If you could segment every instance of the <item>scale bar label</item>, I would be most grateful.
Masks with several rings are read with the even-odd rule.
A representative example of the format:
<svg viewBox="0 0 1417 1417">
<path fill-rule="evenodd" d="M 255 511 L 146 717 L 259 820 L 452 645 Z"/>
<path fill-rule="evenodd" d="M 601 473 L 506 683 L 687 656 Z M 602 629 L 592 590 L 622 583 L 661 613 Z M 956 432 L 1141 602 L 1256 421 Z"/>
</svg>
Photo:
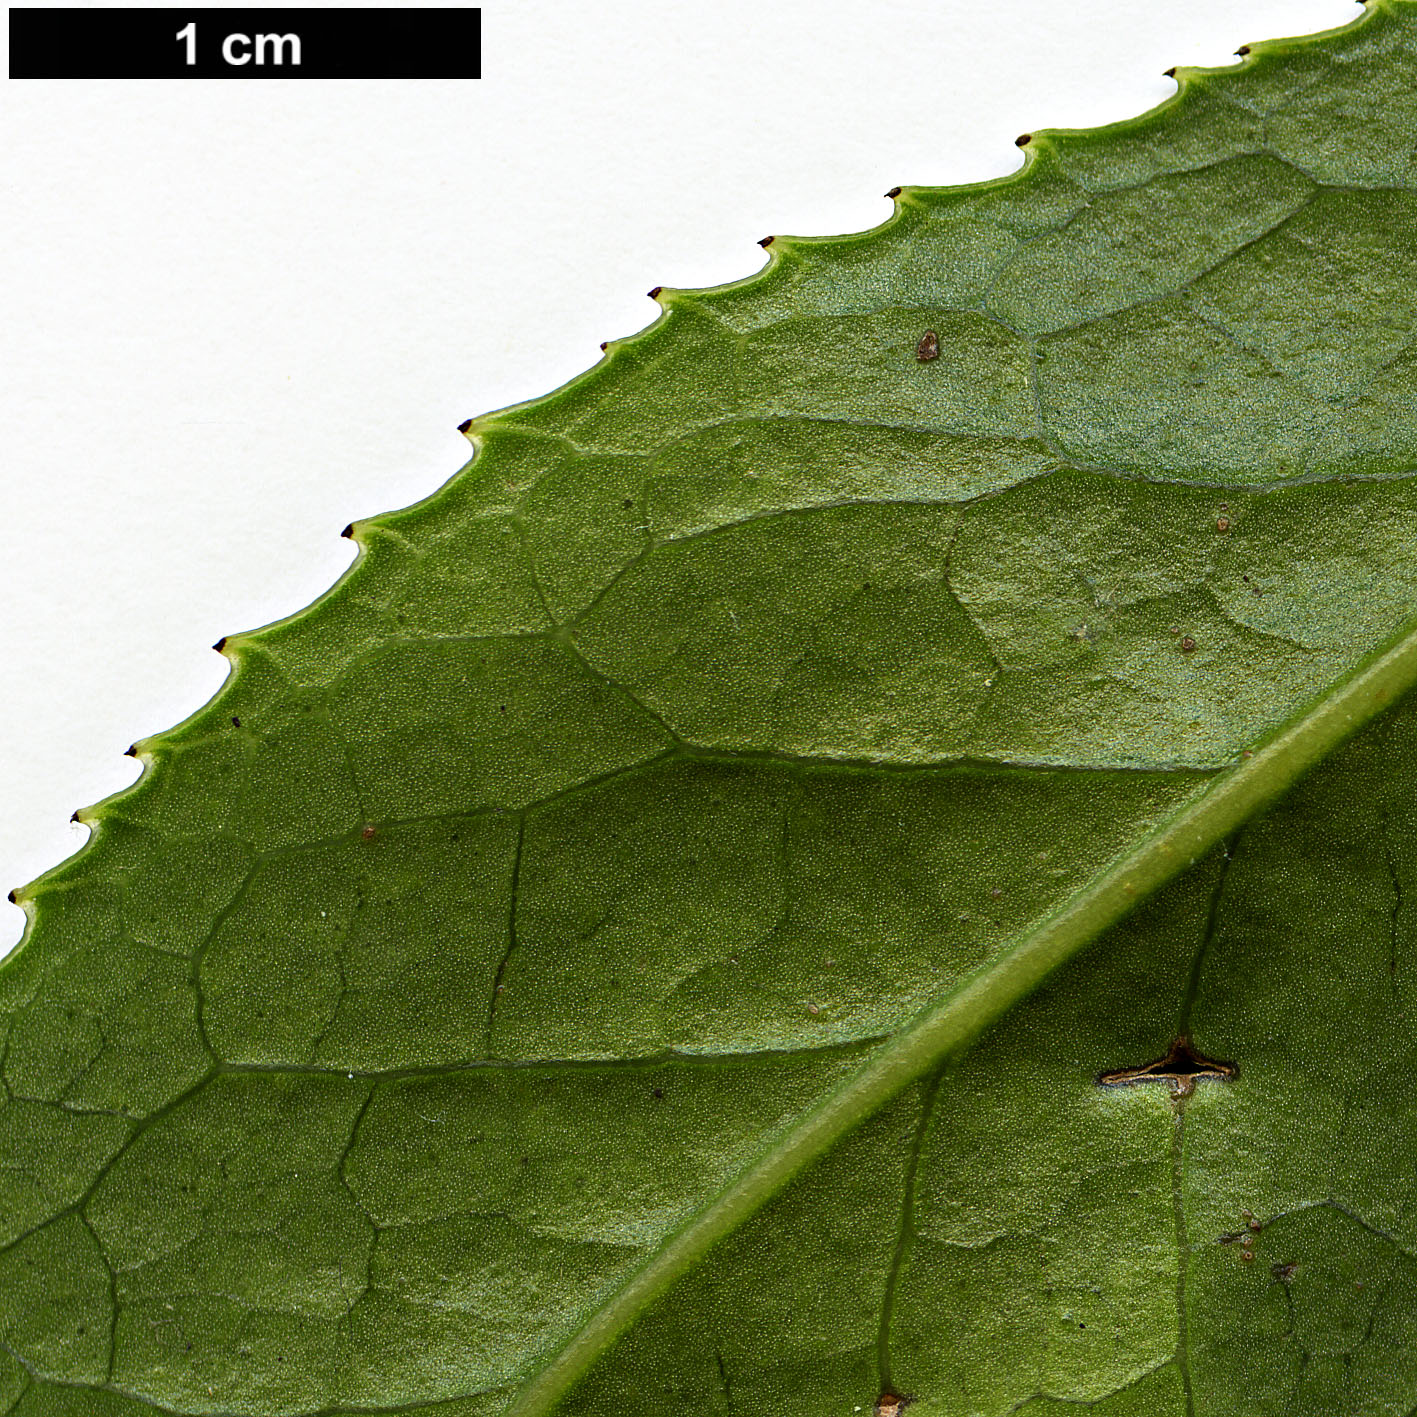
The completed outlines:
<svg viewBox="0 0 1417 1417">
<path fill-rule="evenodd" d="M 9 9 L 10 79 L 81 79 L 230 78 L 475 79 L 480 77 L 480 7 L 443 9 Z"/>
</svg>

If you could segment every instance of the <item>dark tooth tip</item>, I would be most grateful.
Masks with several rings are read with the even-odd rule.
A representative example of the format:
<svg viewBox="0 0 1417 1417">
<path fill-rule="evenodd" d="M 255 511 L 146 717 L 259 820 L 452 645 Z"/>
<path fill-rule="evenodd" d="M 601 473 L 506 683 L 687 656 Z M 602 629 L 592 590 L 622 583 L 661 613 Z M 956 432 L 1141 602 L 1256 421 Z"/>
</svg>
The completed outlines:
<svg viewBox="0 0 1417 1417">
<path fill-rule="evenodd" d="M 1032 141 L 1032 134 L 1026 133 L 1016 138 L 1015 143 L 1019 148 L 1023 147 Z"/>
<path fill-rule="evenodd" d="M 656 286 L 648 292 L 648 297 L 651 299 L 658 299 L 663 289 L 663 286 Z"/>
<path fill-rule="evenodd" d="M 902 187 L 896 186 L 889 190 L 885 195 L 889 199 L 894 200 L 900 196 L 902 191 Z"/>
<path fill-rule="evenodd" d="M 604 353 L 604 352 L 608 351 L 608 342 L 601 342 L 599 346 L 600 350 Z"/>
<path fill-rule="evenodd" d="M 11 904 L 19 904 L 15 890 L 10 890 L 7 897 Z"/>
<path fill-rule="evenodd" d="M 758 243 L 762 248 L 766 249 L 771 246 L 775 238 L 772 235 L 759 240 Z"/>
<path fill-rule="evenodd" d="M 350 523 L 341 531 L 340 536 L 343 538 L 353 538 L 353 524 Z"/>
<path fill-rule="evenodd" d="M 78 811 L 76 809 L 71 815 L 70 821 L 77 824 L 80 820 Z"/>
<path fill-rule="evenodd" d="M 137 755 L 136 745 L 130 745 L 125 751 L 125 756 L 136 757 Z"/>
<path fill-rule="evenodd" d="M 472 419 L 470 418 L 465 420 L 458 425 L 458 431 L 465 435 L 470 429 L 472 425 Z"/>
<path fill-rule="evenodd" d="M 212 647 L 215 651 L 219 653 L 223 652 L 227 643 L 227 637 L 223 636 Z"/>
<path fill-rule="evenodd" d="M 1235 51 L 1235 55 L 1242 58 L 1248 56 L 1251 51 L 1249 45 L 1243 45 Z"/>
<path fill-rule="evenodd" d="M 1176 69 L 1174 66 L 1164 71 L 1164 76 L 1175 79 L 1176 75 Z"/>
</svg>

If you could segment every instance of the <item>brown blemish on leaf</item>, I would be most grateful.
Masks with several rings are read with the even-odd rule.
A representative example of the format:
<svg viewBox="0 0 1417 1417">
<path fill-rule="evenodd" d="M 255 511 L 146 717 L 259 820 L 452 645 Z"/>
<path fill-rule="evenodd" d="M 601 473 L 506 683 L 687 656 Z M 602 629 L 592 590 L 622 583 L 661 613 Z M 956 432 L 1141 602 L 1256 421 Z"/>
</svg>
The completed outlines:
<svg viewBox="0 0 1417 1417">
<path fill-rule="evenodd" d="M 939 357 L 939 345 L 937 333 L 928 329 L 921 337 L 916 348 L 916 357 L 919 362 L 930 362 Z"/>
<path fill-rule="evenodd" d="M 910 1400 L 894 1393 L 887 1392 L 880 1395 L 873 1406 L 873 1417 L 900 1417 Z"/>
<path fill-rule="evenodd" d="M 1276 1282 L 1287 1283 L 1292 1280 L 1298 1267 L 1298 1261 L 1286 1263 L 1276 1263 L 1271 1266 L 1271 1272 Z"/>
<path fill-rule="evenodd" d="M 1235 1064 L 1207 1057 L 1196 1050 L 1186 1036 L 1182 1035 L 1174 1039 L 1168 1051 L 1162 1058 L 1140 1066 L 1114 1069 L 1099 1074 L 1096 1080 L 1100 1086 L 1126 1086 L 1144 1082 L 1163 1081 L 1170 1083 L 1174 1096 L 1185 1097 L 1193 1093 L 1197 1079 L 1206 1078 L 1228 1082 L 1234 1080 L 1238 1072 Z"/>
<path fill-rule="evenodd" d="M 1186 653 L 1192 653 L 1197 647 L 1195 639 L 1191 636 L 1187 635 L 1182 637 L 1180 645 L 1181 650 Z"/>
<path fill-rule="evenodd" d="M 366 842 L 374 839 L 377 834 L 376 828 L 372 825 L 365 825 L 361 831 L 361 838 Z"/>
<path fill-rule="evenodd" d="M 1217 517 L 1216 524 L 1217 531 L 1224 533 L 1230 529 L 1231 522 L 1228 516 L 1223 514 Z"/>
</svg>

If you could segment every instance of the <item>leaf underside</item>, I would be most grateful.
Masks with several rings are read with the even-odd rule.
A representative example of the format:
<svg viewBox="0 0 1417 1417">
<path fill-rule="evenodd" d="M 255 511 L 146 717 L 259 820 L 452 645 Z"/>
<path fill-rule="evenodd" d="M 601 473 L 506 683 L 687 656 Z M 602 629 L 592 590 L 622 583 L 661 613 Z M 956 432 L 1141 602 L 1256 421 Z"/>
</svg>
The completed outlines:
<svg viewBox="0 0 1417 1417">
<path fill-rule="evenodd" d="M 1235 69 L 1181 72 L 1175 99 L 1115 128 L 1034 136 L 1021 174 L 976 188 L 904 190 L 888 223 L 860 237 L 774 240 L 762 274 L 718 291 L 658 292 L 663 316 L 562 391 L 471 424 L 476 459 L 425 504 L 353 527 L 361 556 L 333 592 L 291 621 L 228 640 L 229 683 L 187 724 L 136 746 L 147 771 L 133 788 L 82 814 L 93 841 L 20 896 L 31 928 L 0 972 L 0 1412 L 18 1415 L 429 1413 L 452 1417 L 863 1413 L 908 1397 L 910 1417 L 1008 1415 L 1409 1414 L 1417 1409 L 1417 950 L 1417 702 L 1399 697 L 1417 674 L 1417 3 L 1378 0 L 1343 31 L 1254 47 Z"/>
</svg>

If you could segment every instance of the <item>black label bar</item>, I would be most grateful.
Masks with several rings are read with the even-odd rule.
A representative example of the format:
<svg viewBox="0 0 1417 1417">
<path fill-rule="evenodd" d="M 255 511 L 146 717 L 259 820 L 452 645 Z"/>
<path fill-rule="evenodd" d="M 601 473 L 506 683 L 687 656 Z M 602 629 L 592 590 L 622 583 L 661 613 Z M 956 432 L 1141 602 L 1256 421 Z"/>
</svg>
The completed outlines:
<svg viewBox="0 0 1417 1417">
<path fill-rule="evenodd" d="M 430 9 L 9 9 L 10 79 L 197 78 L 480 78 L 480 8 Z"/>
</svg>

